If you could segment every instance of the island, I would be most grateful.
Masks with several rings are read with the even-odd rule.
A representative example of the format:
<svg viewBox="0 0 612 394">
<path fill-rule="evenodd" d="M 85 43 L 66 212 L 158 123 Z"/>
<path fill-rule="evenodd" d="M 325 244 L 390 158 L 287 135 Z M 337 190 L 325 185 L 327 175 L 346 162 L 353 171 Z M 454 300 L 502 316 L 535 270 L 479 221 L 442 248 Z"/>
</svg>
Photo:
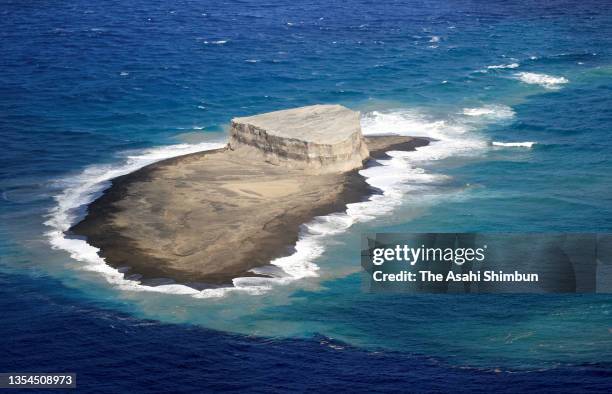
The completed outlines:
<svg viewBox="0 0 612 394">
<path fill-rule="evenodd" d="M 273 259 L 291 254 L 302 225 L 315 217 L 345 210 L 346 204 L 362 201 L 376 192 L 358 172 L 364 166 L 377 165 L 374 159 L 383 158 L 389 150 L 411 150 L 429 143 L 428 139 L 389 135 L 364 138 L 361 132 L 359 113 L 339 105 L 313 105 L 246 117 L 235 118 L 231 121 L 228 144 L 224 148 L 190 154 L 161 161 L 115 179 L 102 196 L 90 204 L 85 218 L 70 229 L 71 234 L 85 237 L 90 244 L 98 248 L 106 263 L 124 272 L 126 277 L 152 285 L 166 283 L 180 283 L 199 289 L 213 286 L 230 285 L 235 277 L 258 276 L 249 270 L 269 264 Z"/>
</svg>

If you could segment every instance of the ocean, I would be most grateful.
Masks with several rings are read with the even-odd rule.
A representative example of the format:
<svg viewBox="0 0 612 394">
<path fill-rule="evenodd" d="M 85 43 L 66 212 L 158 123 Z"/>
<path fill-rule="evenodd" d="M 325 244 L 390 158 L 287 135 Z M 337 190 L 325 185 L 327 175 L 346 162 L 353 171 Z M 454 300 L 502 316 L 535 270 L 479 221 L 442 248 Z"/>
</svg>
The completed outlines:
<svg viewBox="0 0 612 394">
<path fill-rule="evenodd" d="M 86 392 L 326 391 L 559 391 L 610 391 L 612 372 L 612 295 L 391 295 L 362 293 L 359 255 L 362 232 L 612 232 L 612 5 L 602 1 L 389 1 L 235 1 L 25 2 L 4 0 L 2 4 L 0 75 L 0 338 L 0 372 L 76 372 L 79 389 Z M 433 138 L 434 142 L 413 152 L 398 152 L 361 172 L 382 194 L 305 225 L 294 254 L 271 262 L 289 273 L 286 280 L 236 279 L 235 287 L 199 291 L 179 285 L 144 287 L 108 267 L 85 241 L 63 233 L 83 216 L 87 203 L 99 196 L 111 179 L 161 159 L 221 146 L 231 118 L 316 103 L 338 103 L 361 112 L 363 134 L 393 133 Z"/>
</svg>

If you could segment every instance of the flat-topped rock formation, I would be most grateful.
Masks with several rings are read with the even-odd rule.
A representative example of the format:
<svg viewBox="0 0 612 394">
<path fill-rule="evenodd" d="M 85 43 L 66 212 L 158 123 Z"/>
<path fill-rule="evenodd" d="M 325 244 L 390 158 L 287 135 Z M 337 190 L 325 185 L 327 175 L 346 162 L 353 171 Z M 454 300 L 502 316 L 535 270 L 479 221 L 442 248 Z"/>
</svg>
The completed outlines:
<svg viewBox="0 0 612 394">
<path fill-rule="evenodd" d="M 360 168 L 369 154 L 368 149 L 363 139 L 360 124 L 360 114 L 340 105 L 313 105 L 309 106 L 272 112 L 253 116 L 234 118 L 231 123 L 229 146 L 231 150 L 244 151 L 263 157 L 268 163 L 284 166 L 303 169 L 310 173 L 342 172 Z"/>
<path fill-rule="evenodd" d="M 196 153 L 158 162 L 113 180 L 112 185 L 103 195 L 89 206 L 86 218 L 71 229 L 72 233 L 87 237 L 88 242 L 98 248 L 108 264 L 125 272 L 127 277 L 153 284 L 168 279 L 198 288 L 221 284 L 231 284 L 232 278 L 255 275 L 249 270 L 268 264 L 275 258 L 291 254 L 302 225 L 315 217 L 344 210 L 348 203 L 361 201 L 374 192 L 357 171 L 368 157 L 368 144 L 371 158 L 382 157 L 387 150 L 410 150 L 428 143 L 425 139 L 396 136 L 362 138 L 357 113 L 340 106 L 312 106 L 233 120 L 229 146 L 223 149 Z"/>
</svg>

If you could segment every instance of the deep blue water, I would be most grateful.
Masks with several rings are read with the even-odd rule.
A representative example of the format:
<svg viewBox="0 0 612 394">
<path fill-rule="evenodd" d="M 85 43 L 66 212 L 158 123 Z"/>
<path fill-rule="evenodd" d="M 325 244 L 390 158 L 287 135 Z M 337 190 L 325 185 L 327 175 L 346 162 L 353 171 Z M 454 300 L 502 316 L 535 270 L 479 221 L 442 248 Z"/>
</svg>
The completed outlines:
<svg viewBox="0 0 612 394">
<path fill-rule="evenodd" d="M 357 251 L 361 231 L 511 231 L 612 232 L 612 3 L 598 1 L 512 2 L 439 1 L 381 2 L 364 1 L 236 2 L 181 1 L 36 2 L 2 1 L 0 36 L 0 312 L 0 371 L 77 372 L 80 390 L 95 392 L 195 391 L 336 391 L 341 387 L 353 391 L 609 391 L 612 374 L 612 298 L 608 295 L 417 297 L 361 294 Z M 324 242 L 325 252 L 315 260 L 320 275 L 258 296 L 232 295 L 217 299 L 137 292 L 116 288 L 64 251 L 50 248 L 45 222 L 59 202 L 53 197 L 133 155 L 141 158 L 147 148 L 220 140 L 231 117 L 315 103 L 340 103 L 364 113 L 363 132 L 396 132 L 437 137 L 442 143 L 407 159 L 427 175 L 408 177 L 401 186 L 401 202 L 390 215 L 382 212 L 387 200 L 380 200 L 380 218 L 356 225 Z M 492 142 L 535 142 L 532 147 L 491 147 Z M 387 167 L 401 177 L 408 170 Z"/>
<path fill-rule="evenodd" d="M 40 282 L 27 276 L 17 275 L 13 276 L 1 275 L 0 303 L 3 313 L 3 345 L 0 367 L 4 371 L 39 371 L 60 370 L 76 372 L 79 390 L 90 392 L 197 392 L 226 391 L 245 392 L 304 391 L 336 392 L 340 389 L 355 392 L 451 391 L 462 392 L 512 392 L 543 389 L 556 392 L 603 391 L 609 390 L 610 365 L 593 363 L 536 372 L 502 372 L 485 369 L 460 369 L 426 356 L 407 355 L 401 352 L 368 352 L 322 337 L 305 340 L 252 338 L 221 333 L 187 325 L 177 326 L 139 319 L 101 307 L 97 302 L 84 302 L 80 294 L 65 290 L 60 284 L 47 277 L 45 292 L 41 293 Z M 14 284 L 19 281 L 19 290 Z"/>
</svg>

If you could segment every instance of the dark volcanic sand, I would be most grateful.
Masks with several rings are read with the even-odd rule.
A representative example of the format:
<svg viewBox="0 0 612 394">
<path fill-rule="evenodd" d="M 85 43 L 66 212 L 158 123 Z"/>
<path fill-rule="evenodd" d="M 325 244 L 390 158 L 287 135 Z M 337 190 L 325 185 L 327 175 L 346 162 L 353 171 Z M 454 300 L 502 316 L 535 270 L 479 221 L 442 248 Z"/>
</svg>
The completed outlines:
<svg viewBox="0 0 612 394">
<path fill-rule="evenodd" d="M 340 174 L 309 175 L 299 170 L 293 170 L 261 162 L 229 150 L 221 149 L 182 156 L 158 162 L 127 175 L 114 179 L 110 188 L 88 207 L 88 215 L 70 230 L 73 234 L 87 237 L 88 242 L 101 250 L 100 254 L 110 266 L 127 270 L 126 275 L 150 284 L 160 283 L 169 280 L 199 288 L 214 285 L 230 284 L 233 278 L 241 276 L 254 276 L 247 270 L 265 265 L 275 258 L 291 254 L 298 237 L 300 226 L 318 216 L 343 211 L 347 204 L 362 201 L 375 192 L 356 171 Z M 382 158 L 389 150 L 410 150 L 429 144 L 427 139 L 396 136 L 366 137 L 372 158 Z"/>
</svg>

